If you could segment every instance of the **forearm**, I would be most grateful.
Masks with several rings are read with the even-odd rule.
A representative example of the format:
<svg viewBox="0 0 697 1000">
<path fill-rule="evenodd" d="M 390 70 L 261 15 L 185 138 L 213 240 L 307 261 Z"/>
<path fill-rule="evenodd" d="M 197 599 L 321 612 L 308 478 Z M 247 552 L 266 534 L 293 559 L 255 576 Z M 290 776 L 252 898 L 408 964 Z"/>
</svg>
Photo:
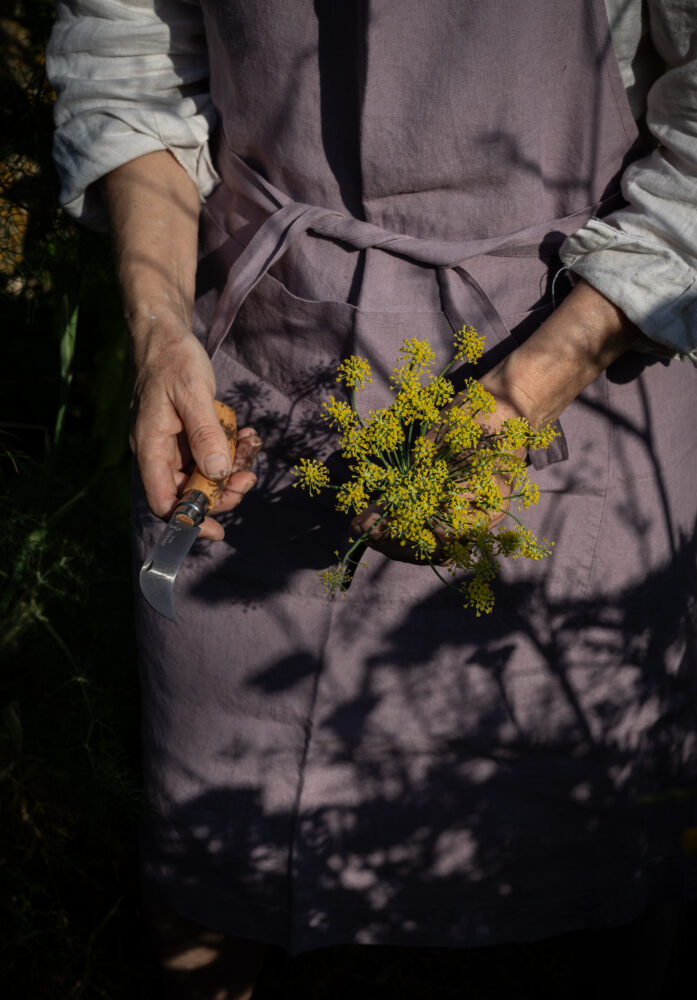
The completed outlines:
<svg viewBox="0 0 697 1000">
<path fill-rule="evenodd" d="M 199 192 L 184 170 L 167 151 L 156 151 L 131 161 L 108 174 L 102 181 L 111 219 L 119 281 L 121 286 L 126 318 L 132 334 L 137 363 L 156 320 L 166 315 L 175 317 L 186 326 L 190 326 L 194 296 L 199 205 Z"/>
<path fill-rule="evenodd" d="M 542 425 L 558 418 L 573 399 L 627 349 L 641 334 L 619 309 L 582 279 L 567 298 L 532 336 L 481 379 L 486 388 L 513 411 L 526 417 L 535 426 Z"/>
</svg>

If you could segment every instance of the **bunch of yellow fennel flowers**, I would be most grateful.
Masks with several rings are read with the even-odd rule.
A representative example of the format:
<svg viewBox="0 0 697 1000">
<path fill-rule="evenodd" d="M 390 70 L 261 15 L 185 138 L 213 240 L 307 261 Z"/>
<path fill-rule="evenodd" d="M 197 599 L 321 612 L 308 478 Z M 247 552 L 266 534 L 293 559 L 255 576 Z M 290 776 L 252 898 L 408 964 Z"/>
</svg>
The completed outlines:
<svg viewBox="0 0 697 1000">
<path fill-rule="evenodd" d="M 557 433 L 551 425 L 535 430 L 523 417 L 504 419 L 499 430 L 489 431 L 486 418 L 496 410 L 495 398 L 474 378 L 467 379 L 458 394 L 446 375 L 456 361 L 474 362 L 482 356 L 484 340 L 471 326 L 464 326 L 455 336 L 454 358 L 438 376 L 432 372 L 435 356 L 427 340 L 405 339 L 389 383 L 394 396 L 391 406 L 371 411 L 364 421 L 358 411 L 355 395 L 373 378 L 367 360 L 352 355 L 338 366 L 337 380 L 349 390 L 349 402 L 332 397 L 324 403 L 322 417 L 339 435 L 342 456 L 349 472 L 346 481 L 332 484 L 328 467 L 319 460 L 302 458 L 293 469 L 297 485 L 313 495 L 327 488 L 336 492 L 336 510 L 354 516 L 373 503 L 379 512 L 378 521 L 357 539 L 350 539 L 348 550 L 336 565 L 319 574 L 330 592 L 347 590 L 369 535 L 377 530 L 407 548 L 417 561 L 427 564 L 445 584 L 457 590 L 477 615 L 492 612 L 494 599 L 491 583 L 497 574 L 500 557 L 540 559 L 550 554 L 552 542 L 539 541 L 514 513 L 538 502 L 539 489 L 527 476 L 526 450 L 547 448 Z M 499 528 L 491 528 L 491 517 L 501 511 L 507 515 Z"/>
</svg>

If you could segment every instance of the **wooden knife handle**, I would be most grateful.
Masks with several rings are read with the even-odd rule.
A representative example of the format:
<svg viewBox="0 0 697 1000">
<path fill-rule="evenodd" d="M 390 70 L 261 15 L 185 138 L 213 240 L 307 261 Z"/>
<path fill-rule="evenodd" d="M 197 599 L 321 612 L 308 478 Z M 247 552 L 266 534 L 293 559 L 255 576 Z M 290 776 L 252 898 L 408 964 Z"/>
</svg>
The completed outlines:
<svg viewBox="0 0 697 1000">
<path fill-rule="evenodd" d="M 196 467 L 184 489 L 184 495 L 191 490 L 195 490 L 204 494 L 208 500 L 209 505 L 208 510 L 212 510 L 222 496 L 227 480 L 211 480 L 204 476 Z M 237 421 L 234 409 L 216 399 L 214 403 L 219 421 L 226 435 L 232 464 L 234 462 L 236 452 L 237 430 Z"/>
</svg>

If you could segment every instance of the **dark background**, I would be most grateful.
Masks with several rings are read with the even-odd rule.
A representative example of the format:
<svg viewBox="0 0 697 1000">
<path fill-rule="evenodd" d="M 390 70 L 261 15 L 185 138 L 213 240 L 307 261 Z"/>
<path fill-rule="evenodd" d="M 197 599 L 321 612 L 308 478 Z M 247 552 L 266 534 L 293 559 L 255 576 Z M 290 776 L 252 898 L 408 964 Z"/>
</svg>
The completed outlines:
<svg viewBox="0 0 697 1000">
<path fill-rule="evenodd" d="M 137 670 L 130 591 L 128 408 L 130 381 L 127 342 L 107 239 L 76 226 L 57 209 L 58 182 L 51 160 L 53 94 L 45 78 L 43 52 L 53 17 L 53 3 L 31 0 L 4 4 L 0 21 L 0 298 L 3 362 L 0 368 L 0 866 L 0 987 L 7 1000 L 25 998 L 156 997 L 158 980 L 149 958 L 138 893 L 137 832 L 140 801 Z M 260 1000 L 288 997 L 331 998 L 570 998 L 593 996 L 675 997 L 694 984 L 697 919 L 694 908 L 669 905 L 656 908 L 633 926 L 602 932 L 583 932 L 533 944 L 457 951 L 383 948 L 330 949 L 291 961 L 274 952 L 256 991 Z"/>
</svg>

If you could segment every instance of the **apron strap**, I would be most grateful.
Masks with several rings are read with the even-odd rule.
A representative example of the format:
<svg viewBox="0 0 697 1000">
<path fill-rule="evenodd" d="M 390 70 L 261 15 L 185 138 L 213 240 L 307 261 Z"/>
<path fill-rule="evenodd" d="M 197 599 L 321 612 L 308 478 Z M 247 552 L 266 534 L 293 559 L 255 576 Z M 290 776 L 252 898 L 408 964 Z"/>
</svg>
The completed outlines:
<svg viewBox="0 0 697 1000">
<path fill-rule="evenodd" d="M 210 357 L 214 356 L 231 327 L 244 300 L 269 269 L 295 241 L 305 234 L 315 220 L 326 214 L 326 210 L 296 202 L 289 201 L 275 212 L 263 223 L 230 269 L 209 329 L 206 346 Z"/>
</svg>

